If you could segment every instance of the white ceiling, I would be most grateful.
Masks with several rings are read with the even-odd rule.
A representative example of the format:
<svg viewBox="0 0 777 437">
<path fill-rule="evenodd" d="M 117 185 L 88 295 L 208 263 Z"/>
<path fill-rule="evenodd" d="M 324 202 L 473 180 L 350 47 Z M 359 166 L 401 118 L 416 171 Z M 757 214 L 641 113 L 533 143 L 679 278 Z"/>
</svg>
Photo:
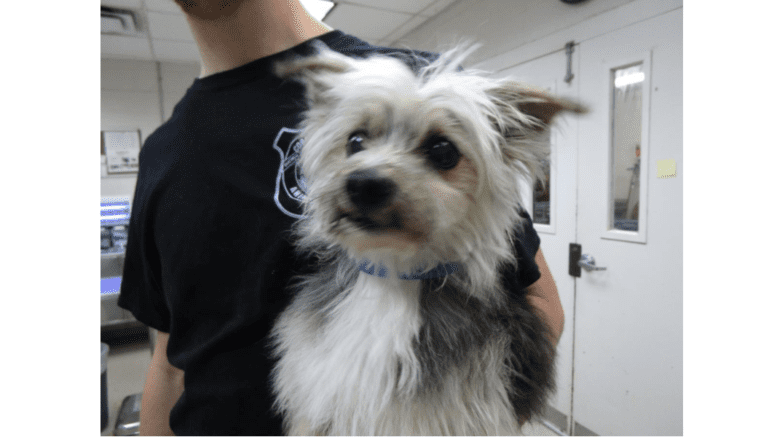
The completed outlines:
<svg viewBox="0 0 777 437">
<path fill-rule="evenodd" d="M 101 35 L 101 57 L 106 58 L 116 58 L 182 62 L 199 62 L 199 55 L 194 41 L 182 12 L 173 0 L 101 0 L 101 5 L 131 10 L 135 11 L 140 21 L 141 34 L 135 36 Z M 363 39 L 373 44 L 389 46 L 429 19 L 450 6 L 456 0 L 335 0 L 336 4 L 324 21 L 330 26 Z"/>
</svg>

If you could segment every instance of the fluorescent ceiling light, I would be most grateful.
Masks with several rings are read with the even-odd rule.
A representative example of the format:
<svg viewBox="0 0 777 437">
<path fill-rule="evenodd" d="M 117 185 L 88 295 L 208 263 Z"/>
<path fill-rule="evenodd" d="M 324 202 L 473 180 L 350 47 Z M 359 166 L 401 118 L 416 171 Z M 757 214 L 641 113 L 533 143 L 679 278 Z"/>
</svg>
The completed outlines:
<svg viewBox="0 0 777 437">
<path fill-rule="evenodd" d="M 334 2 L 326 0 L 301 0 L 303 7 L 314 17 L 321 22 L 325 18 L 328 13 L 334 6 Z"/>
</svg>

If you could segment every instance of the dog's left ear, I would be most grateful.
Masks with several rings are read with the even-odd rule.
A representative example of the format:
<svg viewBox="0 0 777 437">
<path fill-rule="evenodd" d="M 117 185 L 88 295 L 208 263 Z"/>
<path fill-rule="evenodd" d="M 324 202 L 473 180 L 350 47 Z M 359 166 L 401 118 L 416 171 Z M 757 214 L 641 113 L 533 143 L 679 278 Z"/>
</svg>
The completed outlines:
<svg viewBox="0 0 777 437">
<path fill-rule="evenodd" d="M 313 55 L 280 62 L 275 65 L 275 74 L 284 79 L 298 79 L 305 85 L 308 98 L 313 102 L 321 101 L 326 99 L 326 93 L 336 81 L 335 76 L 344 73 L 353 69 L 355 60 L 334 51 L 322 44 L 317 44 L 317 53 Z"/>
<path fill-rule="evenodd" d="M 552 121 L 560 112 L 586 113 L 587 109 L 578 103 L 552 95 L 542 90 L 514 81 L 505 81 L 492 88 L 485 90 L 494 105 L 496 113 L 491 115 L 491 121 L 503 139 L 502 151 L 505 161 L 513 164 L 520 163 L 530 180 L 543 180 L 543 164 L 551 150 L 545 136 Z"/>
<path fill-rule="evenodd" d="M 504 115 L 512 113 L 515 117 L 507 117 L 509 121 L 502 123 L 497 123 L 500 130 L 512 130 L 516 128 L 515 123 L 520 124 L 520 130 L 534 131 L 538 133 L 546 130 L 556 115 L 563 111 L 567 111 L 580 114 L 587 112 L 587 108 L 578 103 L 552 95 L 538 88 L 533 88 L 519 82 L 510 81 L 503 83 L 496 87 L 486 91 L 496 105 L 502 109 L 500 113 Z M 509 136 L 509 132 L 502 132 Z M 516 109 L 519 114 L 514 114 Z"/>
</svg>

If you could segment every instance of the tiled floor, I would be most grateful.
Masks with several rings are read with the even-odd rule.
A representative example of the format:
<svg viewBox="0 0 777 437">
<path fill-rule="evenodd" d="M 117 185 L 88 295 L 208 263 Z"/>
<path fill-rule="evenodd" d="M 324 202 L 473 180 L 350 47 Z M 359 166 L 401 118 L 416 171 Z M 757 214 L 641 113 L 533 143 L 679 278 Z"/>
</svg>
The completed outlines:
<svg viewBox="0 0 777 437">
<path fill-rule="evenodd" d="M 145 374 L 151 359 L 151 352 L 148 341 L 131 344 L 111 347 L 108 358 L 107 369 L 107 385 L 109 412 L 108 426 L 100 435 L 107 436 L 113 435 L 119 409 L 124 398 L 130 395 L 142 392 L 145 381 Z M 539 423 L 529 423 L 523 429 L 524 435 L 531 436 L 556 436 L 557 434 Z"/>
</svg>

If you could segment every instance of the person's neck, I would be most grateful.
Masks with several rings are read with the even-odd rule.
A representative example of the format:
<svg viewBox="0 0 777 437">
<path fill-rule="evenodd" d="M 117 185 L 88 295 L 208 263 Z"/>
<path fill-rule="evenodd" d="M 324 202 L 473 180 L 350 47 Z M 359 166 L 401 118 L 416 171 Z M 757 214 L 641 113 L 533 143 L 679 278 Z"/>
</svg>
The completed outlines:
<svg viewBox="0 0 777 437">
<path fill-rule="evenodd" d="M 309 15 L 297 0 L 266 0 L 256 1 L 249 0 L 239 2 L 220 16 L 204 18 L 191 14 L 185 14 L 199 48 L 201 59 L 201 77 L 207 76 L 232 69 L 256 60 L 285 50 L 328 32 L 333 29 Z"/>
</svg>

